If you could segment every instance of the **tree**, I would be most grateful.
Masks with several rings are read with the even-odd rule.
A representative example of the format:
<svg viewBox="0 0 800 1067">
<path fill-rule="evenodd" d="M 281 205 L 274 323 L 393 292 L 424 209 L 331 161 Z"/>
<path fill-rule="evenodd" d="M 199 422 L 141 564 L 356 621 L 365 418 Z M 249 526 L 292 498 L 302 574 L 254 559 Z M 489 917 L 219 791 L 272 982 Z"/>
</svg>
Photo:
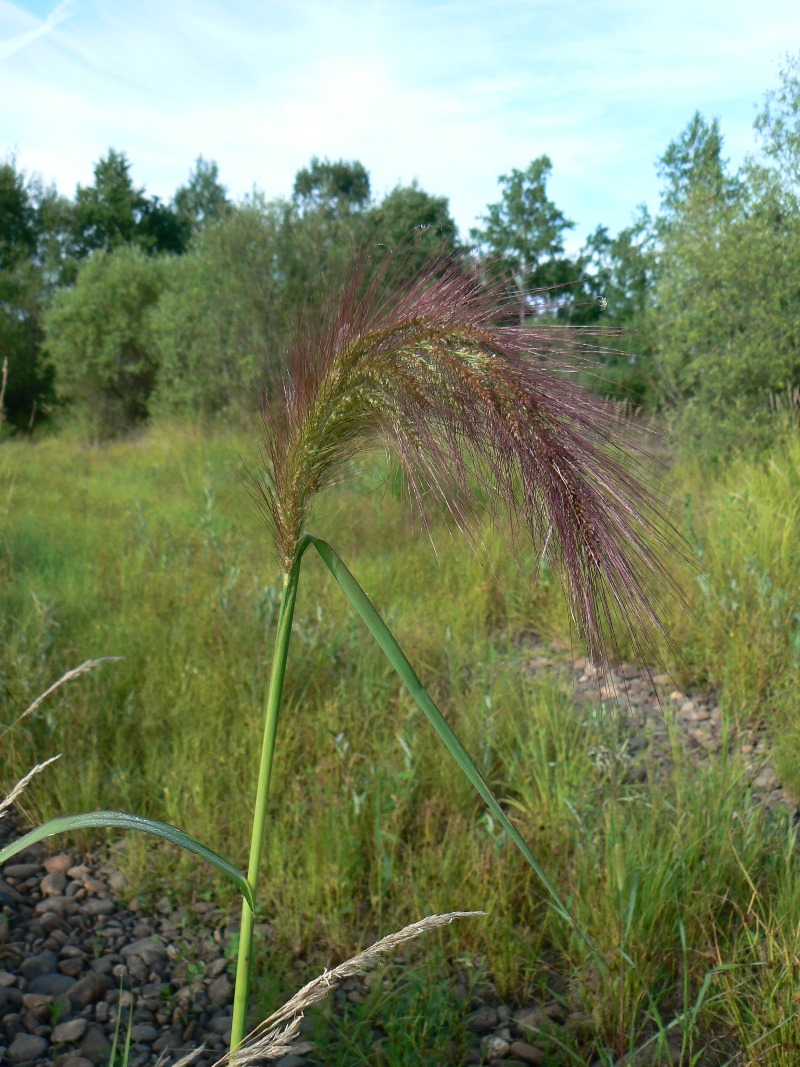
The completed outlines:
<svg viewBox="0 0 800 1067">
<path fill-rule="evenodd" d="M 449 206 L 447 197 L 435 197 L 422 190 L 414 180 L 410 186 L 398 186 L 388 193 L 381 203 L 370 210 L 367 222 L 367 232 L 372 239 L 381 242 L 391 251 L 403 242 L 407 244 L 406 255 L 408 275 L 414 274 L 436 251 L 451 252 L 456 248 L 456 226 L 449 212 Z"/>
<path fill-rule="evenodd" d="M 32 257 L 36 250 L 36 214 L 23 174 L 17 171 L 15 163 L 13 159 L 0 165 L 0 269 L 4 270 L 23 259 Z"/>
<path fill-rule="evenodd" d="M 659 160 L 656 169 L 662 183 L 661 197 L 663 214 L 669 219 L 686 203 L 696 190 L 701 189 L 708 198 L 721 201 L 734 199 L 739 192 L 737 181 L 726 173 L 727 161 L 722 159 L 723 140 L 717 118 L 709 122 L 697 111 L 681 134 L 671 142 Z"/>
<path fill-rule="evenodd" d="M 4 417 L 10 425 L 19 428 L 28 428 L 53 399 L 53 372 L 42 354 L 42 316 L 46 288 L 42 269 L 37 259 L 38 221 L 36 206 L 28 183 L 13 159 L 0 165 L 0 364 L 8 358 L 8 377 L 4 397 Z"/>
<path fill-rule="evenodd" d="M 218 167 L 216 162 L 206 160 L 199 156 L 186 184 L 176 191 L 173 201 L 173 207 L 182 231 L 187 241 L 207 223 L 221 218 L 231 210 L 231 204 L 227 197 L 227 190 L 219 181 Z"/>
<path fill-rule="evenodd" d="M 112 251 L 124 244 L 135 244 L 151 253 L 184 251 L 185 237 L 176 214 L 169 206 L 161 204 L 158 198 L 147 199 L 144 190 L 134 187 L 130 173 L 130 164 L 124 154 L 110 149 L 107 157 L 98 161 L 94 169 L 94 185 L 85 187 L 79 186 L 76 193 L 73 224 L 76 257 L 83 258 L 97 250 Z"/>
<path fill-rule="evenodd" d="M 655 238 L 652 219 L 643 205 L 635 221 L 612 238 L 607 227 L 599 226 L 587 239 L 579 258 L 583 270 L 582 289 L 576 302 L 579 306 L 569 318 L 579 324 L 588 324 L 602 317 L 609 325 L 626 326 L 639 319 L 648 306 L 648 295 L 652 288 L 656 267 Z"/>
<path fill-rule="evenodd" d="M 359 161 L 348 162 L 341 160 L 332 163 L 326 159 L 321 161 L 314 156 L 308 168 L 304 168 L 297 173 L 294 184 L 294 200 L 301 212 L 317 209 L 323 209 L 335 215 L 340 215 L 365 209 L 370 201 L 370 182 L 368 172 Z"/>
<path fill-rule="evenodd" d="M 518 295 L 518 316 L 521 324 L 530 308 L 527 295 L 531 289 L 557 286 L 576 279 L 576 268 L 564 255 L 564 234 L 574 226 L 547 196 L 546 185 L 553 166 L 548 156 L 542 155 L 533 161 L 525 171 L 515 170 L 499 179 L 503 192 L 500 201 L 488 207 L 486 215 L 482 217 L 483 226 L 470 231 L 481 252 L 502 261 L 511 272 Z"/>
<path fill-rule="evenodd" d="M 59 394 L 79 412 L 93 436 L 112 436 L 148 418 L 150 397 L 157 379 L 158 361 L 148 313 L 157 303 L 165 288 L 167 259 L 149 257 L 136 245 L 123 245 L 111 252 L 97 251 L 81 267 L 74 287 L 60 291 L 45 316 L 46 348 L 56 368 Z"/>
<path fill-rule="evenodd" d="M 173 258 L 168 262 L 168 287 L 149 319 L 160 369 L 157 391 L 153 404 L 161 412 L 198 412 L 208 416 L 252 400 L 252 384 L 277 363 L 296 314 L 286 298 L 286 265 L 280 257 L 288 204 L 255 202 L 245 207 L 231 209 L 220 218 L 203 226 L 185 257 Z"/>
<path fill-rule="evenodd" d="M 792 188 L 795 194 L 800 193 L 800 53 L 786 56 L 786 66 L 780 71 L 780 88 L 767 93 L 764 107 L 755 122 L 755 128 L 760 136 L 763 149 L 778 171 L 784 182 Z"/>
<path fill-rule="evenodd" d="M 598 353 L 601 370 L 594 387 L 605 393 L 643 405 L 651 402 L 653 395 L 654 360 L 652 325 L 649 316 L 657 270 L 656 228 L 646 208 L 642 205 L 631 224 L 613 238 L 606 227 L 600 226 L 589 236 L 578 260 L 581 270 L 580 283 L 573 291 L 573 302 L 566 309 L 570 323 L 577 325 L 600 325 L 622 329 L 623 333 L 607 342 L 609 350 Z"/>
<path fill-rule="evenodd" d="M 665 236 L 653 313 L 659 356 L 659 385 L 665 404 L 673 409 L 679 433 L 711 450 L 762 444 L 771 437 L 770 398 L 800 381 L 800 210 L 789 215 L 785 204 L 776 208 L 773 183 L 758 186 L 758 171 L 748 172 L 749 196 L 733 204 L 708 199 L 700 188 L 687 202 Z"/>
</svg>

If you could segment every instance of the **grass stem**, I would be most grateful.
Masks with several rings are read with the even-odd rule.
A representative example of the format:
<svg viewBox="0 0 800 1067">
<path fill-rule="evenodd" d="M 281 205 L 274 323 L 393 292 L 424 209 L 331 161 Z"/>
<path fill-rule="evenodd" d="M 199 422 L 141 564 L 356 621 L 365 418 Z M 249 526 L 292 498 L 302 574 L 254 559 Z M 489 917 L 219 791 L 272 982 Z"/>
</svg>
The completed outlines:
<svg viewBox="0 0 800 1067">
<path fill-rule="evenodd" d="M 256 796 L 247 876 L 255 902 L 264 841 L 267 807 L 280 706 L 286 668 L 299 575 L 300 559 L 299 555 L 290 572 L 285 574 L 266 707 L 263 739 Z M 245 899 L 243 903 L 235 985 L 231 1039 L 232 1052 L 240 1045 L 246 1034 L 247 1012 L 251 979 L 253 934 L 255 917 L 254 911 Z"/>
</svg>

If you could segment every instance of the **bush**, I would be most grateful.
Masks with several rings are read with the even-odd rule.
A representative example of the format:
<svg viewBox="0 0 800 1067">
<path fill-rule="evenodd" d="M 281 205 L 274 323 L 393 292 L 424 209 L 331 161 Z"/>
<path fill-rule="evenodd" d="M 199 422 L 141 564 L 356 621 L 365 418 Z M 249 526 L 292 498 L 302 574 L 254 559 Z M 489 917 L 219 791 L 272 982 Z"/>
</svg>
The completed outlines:
<svg viewBox="0 0 800 1067">
<path fill-rule="evenodd" d="M 251 384 L 276 360 L 286 336 L 287 310 L 283 301 L 279 252 L 283 221 L 277 207 L 250 207 L 236 210 L 205 227 L 186 256 L 169 263 L 169 286 L 150 319 L 161 368 L 155 405 L 162 412 L 214 414 L 237 404 L 243 397 L 252 404 Z"/>
<path fill-rule="evenodd" d="M 719 452 L 732 446 L 758 448 L 772 440 L 776 427 L 771 415 L 771 398 L 800 382 L 800 233 L 797 207 L 763 176 L 753 173 L 747 200 L 724 204 L 701 193 L 691 199 L 666 236 L 653 320 L 659 353 L 660 389 L 666 405 L 676 410 L 675 427 L 679 435 L 710 452 Z"/>
<path fill-rule="evenodd" d="M 150 398 L 158 375 L 158 359 L 150 325 L 149 312 L 165 290 L 166 260 L 149 257 L 138 247 L 123 246 L 112 252 L 95 252 L 80 270 L 74 287 L 60 292 L 45 317 L 46 348 L 55 365 L 59 394 L 80 414 L 91 436 L 107 437 L 130 428 L 148 418 Z"/>
</svg>

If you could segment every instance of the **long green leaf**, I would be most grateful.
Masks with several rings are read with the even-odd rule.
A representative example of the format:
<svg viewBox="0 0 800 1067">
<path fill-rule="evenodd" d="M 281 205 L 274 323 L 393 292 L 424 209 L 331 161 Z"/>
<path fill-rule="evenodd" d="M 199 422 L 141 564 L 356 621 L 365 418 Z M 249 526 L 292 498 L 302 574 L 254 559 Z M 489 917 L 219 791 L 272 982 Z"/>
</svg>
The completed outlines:
<svg viewBox="0 0 800 1067">
<path fill-rule="evenodd" d="M 254 909 L 254 901 L 251 887 L 245 875 L 229 862 L 179 829 L 158 821 L 127 813 L 112 811 L 95 811 L 54 819 L 22 836 L 0 851 L 0 865 L 32 844 L 59 833 L 90 828 L 115 828 L 121 830 L 136 830 L 156 836 L 172 843 L 202 858 L 234 882 L 250 906 Z"/>
<path fill-rule="evenodd" d="M 606 968 L 593 943 L 571 914 L 554 885 L 531 851 L 524 839 L 508 817 L 471 757 L 443 715 L 429 695 L 389 629 L 371 603 L 363 589 L 338 555 L 326 541 L 307 534 L 300 551 L 313 544 L 323 560 L 402 680 L 411 695 L 427 717 L 463 772 L 534 871 L 550 896 L 554 909 L 571 924 L 588 946 L 603 974 Z"/>
</svg>

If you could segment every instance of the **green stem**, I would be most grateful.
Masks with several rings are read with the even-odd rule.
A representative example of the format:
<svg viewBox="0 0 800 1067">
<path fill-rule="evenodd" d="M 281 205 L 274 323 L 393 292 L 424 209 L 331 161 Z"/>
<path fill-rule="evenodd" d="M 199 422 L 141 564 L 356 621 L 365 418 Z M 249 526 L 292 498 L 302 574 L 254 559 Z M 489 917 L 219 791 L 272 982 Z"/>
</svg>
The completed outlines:
<svg viewBox="0 0 800 1067">
<path fill-rule="evenodd" d="M 265 834 L 266 814 L 278 721 L 298 583 L 301 553 L 289 573 L 285 575 L 266 705 L 264 731 L 256 797 L 247 877 L 255 903 Z M 231 1035 L 231 1050 L 235 1050 L 245 1037 L 252 966 L 252 951 L 254 920 L 254 910 L 244 900 L 241 920 Z"/>
</svg>

